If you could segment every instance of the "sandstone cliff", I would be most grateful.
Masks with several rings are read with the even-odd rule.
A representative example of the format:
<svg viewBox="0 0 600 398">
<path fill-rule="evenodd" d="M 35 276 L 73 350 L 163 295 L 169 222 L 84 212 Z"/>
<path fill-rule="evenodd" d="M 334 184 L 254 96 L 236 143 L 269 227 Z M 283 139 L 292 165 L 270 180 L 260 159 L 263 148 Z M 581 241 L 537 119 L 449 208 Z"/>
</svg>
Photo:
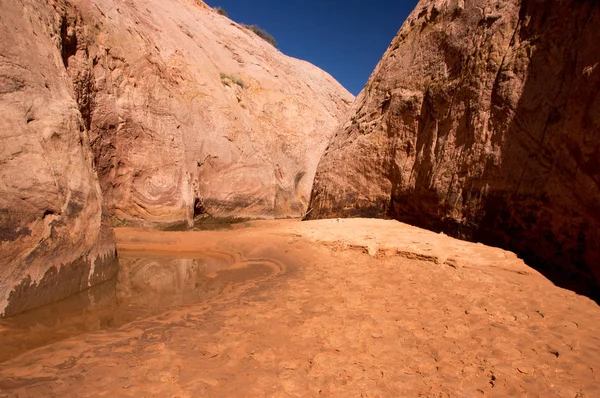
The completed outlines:
<svg viewBox="0 0 600 398">
<path fill-rule="evenodd" d="M 11 315 L 70 295 L 116 275 L 115 249 L 113 233 L 102 220 L 100 188 L 93 168 L 87 133 L 61 55 L 61 11 L 43 2 L 27 0 L 11 1 L 2 4 L 0 17 L 0 314 Z"/>
<path fill-rule="evenodd" d="M 448 231 L 457 236 L 511 248 L 548 273 L 560 269 L 559 283 L 578 275 L 584 279 L 600 281 L 600 126 L 600 8 L 595 1 L 572 1 L 422 0 L 404 24 L 355 103 L 348 119 L 337 131 L 319 165 L 311 200 L 312 218 L 339 216 L 367 216 L 390 217 L 432 229 Z"/>
<path fill-rule="evenodd" d="M 78 88 L 78 99 L 88 127 L 106 205 L 117 224 L 123 220 L 146 224 L 189 223 L 195 215 L 206 214 L 218 217 L 275 217 L 298 216 L 306 210 L 316 166 L 329 137 L 354 98 L 328 74 L 306 62 L 287 57 L 251 31 L 218 14 L 201 2 L 190 0 L 153 0 L 141 2 L 86 0 L 78 2 L 79 15 L 69 17 L 67 31 L 72 45 L 66 56 L 69 71 Z"/>
<path fill-rule="evenodd" d="M 354 98 L 330 76 L 311 64 L 285 56 L 254 33 L 220 15 L 198 0 L 111 1 L 107 0 L 9 0 L 0 4 L 0 261 L 0 315 L 17 313 L 67 296 L 114 276 L 116 268 L 114 240 L 109 225 L 132 223 L 149 225 L 190 224 L 194 216 L 206 214 L 218 217 L 275 217 L 298 216 L 306 209 L 316 165 L 331 133 Z"/>
</svg>

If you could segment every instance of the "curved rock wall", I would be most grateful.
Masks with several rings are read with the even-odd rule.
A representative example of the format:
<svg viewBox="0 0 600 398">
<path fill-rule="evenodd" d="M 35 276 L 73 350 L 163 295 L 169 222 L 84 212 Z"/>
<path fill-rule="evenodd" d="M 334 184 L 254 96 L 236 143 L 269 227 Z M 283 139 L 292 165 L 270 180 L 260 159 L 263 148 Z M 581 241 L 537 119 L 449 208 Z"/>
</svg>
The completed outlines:
<svg viewBox="0 0 600 398">
<path fill-rule="evenodd" d="M 148 225 L 190 224 L 196 216 L 233 217 L 275 217 L 300 216 L 306 209 L 316 165 L 339 118 L 347 111 L 354 97 L 325 72 L 306 62 L 287 57 L 249 30 L 218 14 L 199 0 L 77 0 L 9 0 L 0 4 L 0 213 L 0 315 L 11 315 L 61 299 L 116 275 L 117 265 L 111 226 L 132 223 Z"/>
<path fill-rule="evenodd" d="M 557 271 L 555 282 L 567 284 L 567 280 L 581 278 L 584 283 L 590 282 L 585 292 L 599 292 L 593 281 L 600 281 L 600 78 L 600 8 L 595 1 L 571 1 L 423 0 L 405 22 L 355 103 L 348 119 L 336 132 L 319 165 L 312 194 L 310 217 L 361 216 L 390 217 L 428 228 L 447 231 L 456 236 L 510 248 L 550 275 Z"/>
<path fill-rule="evenodd" d="M 12 315 L 68 296 L 116 275 L 115 245 L 112 233 L 102 218 L 101 193 L 94 170 L 87 132 L 73 94 L 71 81 L 65 70 L 61 50 L 65 44 L 63 28 L 67 9 L 65 5 L 27 0 L 9 0 L 0 13 L 0 132 L 0 315 Z"/>
<path fill-rule="evenodd" d="M 299 216 L 306 210 L 313 178 L 319 158 L 341 116 L 346 112 L 354 98 L 329 75 L 309 63 L 288 57 L 247 29 L 220 15 L 201 2 L 190 0 L 149 0 L 142 3 L 111 0 L 86 0 L 78 3 L 82 18 L 72 20 L 70 25 L 77 47 L 68 59 L 70 73 L 80 88 L 79 101 L 90 130 L 91 141 L 107 206 L 117 225 L 122 222 L 151 225 L 190 222 L 194 216 L 204 214 L 219 217 L 276 217 Z"/>
</svg>

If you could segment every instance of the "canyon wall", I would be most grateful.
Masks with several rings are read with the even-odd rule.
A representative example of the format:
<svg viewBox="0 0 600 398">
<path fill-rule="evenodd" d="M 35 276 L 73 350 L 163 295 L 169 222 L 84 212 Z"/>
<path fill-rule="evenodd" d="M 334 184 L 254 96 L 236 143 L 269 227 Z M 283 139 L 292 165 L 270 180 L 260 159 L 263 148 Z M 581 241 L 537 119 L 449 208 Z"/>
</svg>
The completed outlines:
<svg viewBox="0 0 600 398">
<path fill-rule="evenodd" d="M 286 56 L 251 31 L 219 14 L 200 1 L 178 0 L 113 1 L 109 0 L 8 0 L 0 3 L 0 240 L 0 315 L 11 315 L 61 299 L 115 276 L 118 268 L 111 226 L 129 224 L 155 226 L 187 226 L 197 217 L 298 217 L 306 210 L 317 162 L 340 118 L 355 98 L 330 76 L 309 63 Z"/>
<path fill-rule="evenodd" d="M 600 45 L 600 5 L 595 1 L 491 0 L 422 0 L 401 28 L 356 101 L 346 121 L 337 129 L 319 165 L 312 193 L 310 218 L 357 216 L 389 217 L 456 236 L 508 248 L 521 255 L 561 285 L 577 280 L 587 286 L 580 288 L 587 294 L 597 294 L 600 277 Z"/>
<path fill-rule="evenodd" d="M 67 56 L 69 72 L 78 87 L 78 98 L 88 129 L 106 205 L 115 224 L 161 225 L 190 223 L 195 216 L 268 218 L 299 216 L 306 210 L 316 166 L 330 136 L 354 98 L 328 74 L 306 62 L 286 56 L 248 29 L 219 14 L 201 2 L 192 0 L 152 0 L 146 1 L 85 0 L 77 2 L 80 15 L 69 18 L 68 30 L 73 47 Z"/>
<path fill-rule="evenodd" d="M 88 135 L 74 95 L 71 80 L 66 72 L 61 50 L 65 44 L 61 35 L 63 8 L 44 2 L 11 0 L 3 3 L 0 15 L 0 126 L 0 315 L 12 315 L 68 296 L 115 276 L 117 268 L 114 238 L 102 211 L 100 188 L 93 167 Z"/>
</svg>

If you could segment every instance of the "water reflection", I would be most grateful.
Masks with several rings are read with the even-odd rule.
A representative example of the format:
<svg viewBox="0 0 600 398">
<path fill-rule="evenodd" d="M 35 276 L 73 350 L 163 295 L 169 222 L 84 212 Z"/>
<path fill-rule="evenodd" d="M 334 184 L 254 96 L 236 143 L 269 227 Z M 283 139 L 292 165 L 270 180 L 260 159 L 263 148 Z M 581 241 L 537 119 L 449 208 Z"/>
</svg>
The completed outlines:
<svg viewBox="0 0 600 398">
<path fill-rule="evenodd" d="M 97 330 L 117 327 L 135 320 L 158 314 L 171 309 L 200 302 L 219 294 L 229 287 L 242 285 L 252 281 L 259 281 L 280 272 L 283 268 L 276 261 L 265 259 L 240 260 L 238 255 L 220 252 L 200 258 L 144 257 L 120 257 L 121 268 L 117 279 L 103 284 L 59 302 L 9 318 L 0 320 L 0 341 L 2 345 L 0 352 L 0 363 L 31 349 L 83 333 Z"/>
<path fill-rule="evenodd" d="M 278 270 L 265 261 L 246 261 L 230 264 L 222 259 L 216 258 L 193 259 L 155 258 L 124 258 L 121 262 L 123 269 L 128 271 L 119 273 L 119 282 L 117 286 L 117 301 L 125 302 L 131 307 L 139 308 L 138 312 L 144 312 L 144 309 L 153 308 L 152 313 L 157 313 L 169 308 L 176 306 L 193 304 L 212 297 L 222 292 L 228 284 L 241 284 L 256 279 L 268 277 Z"/>
</svg>

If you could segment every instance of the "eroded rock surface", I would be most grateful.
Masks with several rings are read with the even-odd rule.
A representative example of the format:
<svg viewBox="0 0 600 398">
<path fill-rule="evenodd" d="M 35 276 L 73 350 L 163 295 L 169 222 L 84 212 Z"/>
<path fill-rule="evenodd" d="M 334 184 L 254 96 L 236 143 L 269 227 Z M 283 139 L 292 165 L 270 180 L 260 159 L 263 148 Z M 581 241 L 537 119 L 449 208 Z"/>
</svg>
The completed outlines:
<svg viewBox="0 0 600 398">
<path fill-rule="evenodd" d="M 10 0 L 0 5 L 0 184 L 0 314 L 11 315 L 73 294 L 116 274 L 114 239 L 108 225 L 131 223 L 150 225 L 190 224 L 195 216 L 206 214 L 218 217 L 275 217 L 298 216 L 305 211 L 316 166 L 330 134 L 354 98 L 330 76 L 309 63 L 287 57 L 252 32 L 213 11 L 201 1 L 183 0 L 120 1 Z"/>
<path fill-rule="evenodd" d="M 310 217 L 357 216 L 391 217 L 431 229 L 446 230 L 457 236 L 510 248 L 545 270 L 560 269 L 559 282 L 579 276 L 588 281 L 600 281 L 600 52 L 599 45 L 600 8 L 595 1 L 437 1 L 421 1 L 400 30 L 354 105 L 346 123 L 338 129 L 319 165 L 312 196 Z"/>
<path fill-rule="evenodd" d="M 11 0 L 2 4 L 0 16 L 0 315 L 10 315 L 66 297 L 116 275 L 114 235 L 102 219 L 101 192 L 92 164 L 92 154 L 89 148 L 88 136 L 73 93 L 71 80 L 65 71 L 61 50 L 66 46 L 63 28 L 66 7 L 44 2 Z"/>
<path fill-rule="evenodd" d="M 183 0 L 155 0 L 136 2 L 85 0 L 77 3 L 81 15 L 70 19 L 69 29 L 73 32 L 74 52 L 68 56 L 69 72 L 78 87 L 78 99 L 88 126 L 101 184 L 107 206 L 114 219 L 147 224 L 187 223 L 202 212 L 217 217 L 273 217 L 298 216 L 306 210 L 316 166 L 331 134 L 354 98 L 329 75 L 309 63 L 288 57 L 247 29 L 218 14 L 202 2 Z"/>
</svg>

